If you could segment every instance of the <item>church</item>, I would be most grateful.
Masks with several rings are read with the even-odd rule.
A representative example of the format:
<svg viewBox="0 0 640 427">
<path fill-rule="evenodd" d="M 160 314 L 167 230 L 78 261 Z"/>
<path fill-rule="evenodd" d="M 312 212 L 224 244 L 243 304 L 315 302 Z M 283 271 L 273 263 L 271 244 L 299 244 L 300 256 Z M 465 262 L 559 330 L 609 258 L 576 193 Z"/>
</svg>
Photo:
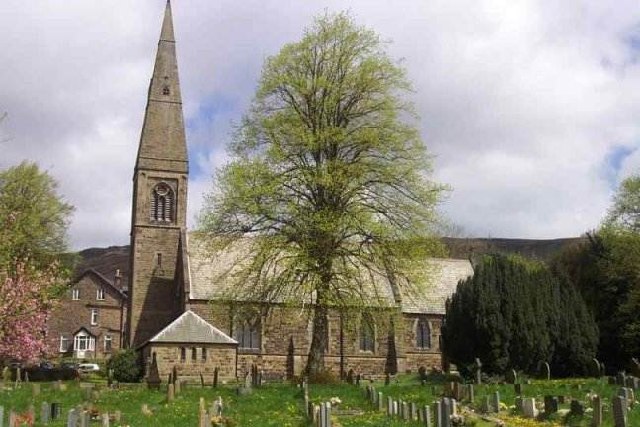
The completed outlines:
<svg viewBox="0 0 640 427">
<path fill-rule="evenodd" d="M 80 271 L 50 322 L 49 338 L 55 353 L 80 359 L 105 358 L 121 347 L 130 347 L 140 351 L 147 366 L 155 358 L 162 379 L 174 369 L 183 377 L 195 381 L 202 375 L 209 378 L 217 367 L 221 378 L 233 379 L 246 374 L 254 364 L 268 376 L 275 378 L 302 374 L 311 342 L 310 302 L 297 306 L 229 298 L 229 287 L 233 286 L 225 273 L 233 263 L 234 253 L 210 253 L 196 235 L 187 231 L 188 157 L 171 6 L 167 1 L 150 85 L 133 178 L 131 237 L 129 249 L 121 253 L 118 262 L 101 261 Z M 401 287 L 385 282 L 378 291 L 388 303 L 380 310 L 330 312 L 325 361 L 325 366 L 338 377 L 349 371 L 371 376 L 383 375 L 391 357 L 399 372 L 417 371 L 419 367 L 440 368 L 443 364 L 440 348 L 440 329 L 447 299 L 455 290 L 457 283 L 474 272 L 468 259 L 425 259 L 432 273 L 428 291 L 421 295 L 405 295 Z"/>
</svg>

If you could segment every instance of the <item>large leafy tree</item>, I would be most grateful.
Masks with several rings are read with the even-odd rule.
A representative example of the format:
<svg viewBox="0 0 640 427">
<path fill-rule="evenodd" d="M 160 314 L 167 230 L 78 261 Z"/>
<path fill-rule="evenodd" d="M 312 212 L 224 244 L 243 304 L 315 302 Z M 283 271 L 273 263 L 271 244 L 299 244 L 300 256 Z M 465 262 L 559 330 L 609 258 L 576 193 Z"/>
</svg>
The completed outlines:
<svg viewBox="0 0 640 427">
<path fill-rule="evenodd" d="M 280 52 L 266 61 L 252 108 L 239 127 L 231 148 L 232 161 L 218 173 L 214 191 L 207 197 L 201 220 L 201 229 L 216 237 L 218 248 L 251 240 L 243 249 L 249 255 L 243 263 L 237 290 L 259 301 L 313 301 L 313 331 L 307 369 L 311 375 L 323 371 L 328 309 L 333 308 L 370 305 L 376 294 L 371 289 L 372 278 L 380 277 L 392 282 L 418 274 L 417 266 L 438 244 L 431 238 L 435 217 L 434 208 L 443 188 L 429 180 L 430 161 L 417 129 L 411 124 L 412 108 L 404 97 L 410 89 L 404 70 L 389 58 L 379 37 L 372 31 L 356 26 L 348 15 L 340 14 L 319 16 L 300 41 L 284 46 Z"/>
<path fill-rule="evenodd" d="M 469 370 L 476 357 L 481 359 L 484 371 L 500 374 L 511 368 L 534 373 L 540 361 L 547 361 L 556 375 L 586 374 L 588 363 L 595 354 L 598 340 L 598 332 L 591 314 L 574 286 L 560 274 L 555 274 L 543 264 L 514 256 L 493 255 L 484 257 L 474 268 L 474 275 L 459 284 L 455 293 L 447 303 L 442 335 L 445 355 L 464 372 Z"/>
<path fill-rule="evenodd" d="M 54 179 L 45 172 L 40 171 L 35 163 L 25 162 L 0 172 L 0 359 L 12 359 L 27 360 L 37 358 L 45 350 L 44 331 L 46 327 L 46 318 L 56 294 L 67 277 L 62 261 L 63 252 L 67 249 L 66 240 L 66 231 L 72 207 L 63 201 L 56 191 L 57 184 Z"/>
</svg>

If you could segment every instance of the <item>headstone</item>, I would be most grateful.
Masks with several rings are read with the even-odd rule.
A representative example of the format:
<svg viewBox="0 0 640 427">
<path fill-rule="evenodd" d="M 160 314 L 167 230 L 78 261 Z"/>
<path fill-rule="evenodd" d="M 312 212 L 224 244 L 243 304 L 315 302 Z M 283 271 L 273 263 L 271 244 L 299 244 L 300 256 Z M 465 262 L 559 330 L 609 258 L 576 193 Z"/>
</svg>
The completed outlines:
<svg viewBox="0 0 640 427">
<path fill-rule="evenodd" d="M 436 401 L 433 405 L 433 409 L 435 420 L 435 427 L 443 427 L 442 408 L 442 404 L 440 401 Z"/>
<path fill-rule="evenodd" d="M 516 395 L 521 396 L 522 394 L 522 390 L 523 388 L 521 383 L 515 383 L 514 386 L 514 391 Z"/>
<path fill-rule="evenodd" d="M 167 402 L 171 402 L 175 399 L 175 395 L 174 384 L 170 383 L 169 383 L 167 387 Z"/>
<path fill-rule="evenodd" d="M 222 416 L 223 410 L 223 402 L 221 396 L 217 396 L 219 397 L 214 401 L 213 408 L 214 416 Z"/>
<path fill-rule="evenodd" d="M 40 419 L 42 424 L 48 424 L 51 417 L 50 416 L 50 405 L 46 402 L 42 402 L 41 407 L 40 415 Z M 0 427 L 2 423 L 0 421 Z"/>
<path fill-rule="evenodd" d="M 584 405 L 578 400 L 574 399 L 572 399 L 570 405 L 570 410 L 571 414 L 572 414 L 580 416 L 584 415 L 585 411 Z"/>
<path fill-rule="evenodd" d="M 110 427 L 110 422 L 109 413 L 103 413 L 101 416 L 101 427 Z"/>
<path fill-rule="evenodd" d="M 482 382 L 482 374 L 481 367 L 482 369 L 482 364 L 479 358 L 475 358 L 474 368 L 475 374 L 476 384 L 481 384 Z"/>
<path fill-rule="evenodd" d="M 350 369 L 347 374 L 347 378 L 346 379 L 348 384 L 354 384 L 354 370 L 352 369 Z"/>
<path fill-rule="evenodd" d="M 485 413 L 489 413 L 493 412 L 493 409 L 490 396 L 486 395 L 485 395 L 483 399 L 481 407 L 481 411 Z"/>
<path fill-rule="evenodd" d="M 495 412 L 498 413 L 500 412 L 500 395 L 499 391 L 495 391 L 492 396 L 492 406 Z"/>
<path fill-rule="evenodd" d="M 545 414 L 548 415 L 558 412 L 558 401 L 557 397 L 550 395 L 545 395 L 544 398 L 544 406 Z"/>
<path fill-rule="evenodd" d="M 149 389 L 153 389 L 158 390 L 160 386 L 161 380 L 160 376 L 155 352 L 152 352 L 152 361 L 149 369 L 149 373 L 147 377 L 147 385 Z"/>
<path fill-rule="evenodd" d="M 422 410 L 422 418 L 423 424 L 421 424 L 425 427 L 432 427 L 431 418 L 431 411 L 429 406 L 425 405 Z"/>
<path fill-rule="evenodd" d="M 355 384 L 356 386 L 360 386 L 361 376 L 362 375 L 358 374 L 356 376 Z"/>
<path fill-rule="evenodd" d="M 561 395 L 557 396 L 559 404 L 565 404 L 567 399 L 565 395 Z"/>
<path fill-rule="evenodd" d="M 122 414 L 120 410 L 116 410 L 114 413 L 114 420 L 116 423 L 120 423 L 122 418 Z"/>
<path fill-rule="evenodd" d="M 70 409 L 68 413 L 67 422 L 67 427 L 77 427 L 78 421 L 78 416 L 75 409 Z"/>
<path fill-rule="evenodd" d="M 443 427 L 450 427 L 451 423 L 451 418 L 452 412 L 451 403 L 450 399 L 446 398 L 442 398 L 442 404 L 441 408 L 442 412 Z"/>
<path fill-rule="evenodd" d="M 214 370 L 213 383 L 213 388 L 217 388 L 218 384 L 219 368 L 217 367 L 216 366 Z"/>
<path fill-rule="evenodd" d="M 181 379 L 177 380 L 174 377 L 174 392 L 176 396 L 179 394 L 180 394 L 182 386 L 182 381 Z"/>
<path fill-rule="evenodd" d="M 625 398 L 620 396 L 615 396 L 612 400 L 613 415 L 615 427 L 628 427 L 627 420 L 627 403 Z"/>
<path fill-rule="evenodd" d="M 592 418 L 592 427 L 600 427 L 603 422 L 603 408 L 602 399 L 597 395 L 592 398 L 593 417 Z"/>
<path fill-rule="evenodd" d="M 10 410 L 9 415 L 9 427 L 16 427 L 17 421 L 17 415 L 14 410 Z"/>
<path fill-rule="evenodd" d="M 172 373 L 171 380 L 174 385 L 178 380 L 178 376 L 177 367 L 175 364 L 172 369 Z"/>
<path fill-rule="evenodd" d="M 515 384 L 518 382 L 517 379 L 517 373 L 514 369 L 510 369 L 509 371 L 508 369 L 506 376 L 506 380 L 508 384 Z"/>
<path fill-rule="evenodd" d="M 80 413 L 80 427 L 89 427 L 90 423 L 90 414 L 88 411 L 84 410 Z"/>
<path fill-rule="evenodd" d="M 32 386 L 32 397 L 35 397 L 39 395 L 41 390 L 41 387 L 39 383 L 33 383 Z"/>
<path fill-rule="evenodd" d="M 633 358 L 631 359 L 632 363 L 632 367 L 631 371 L 633 376 L 638 377 L 640 377 L 640 362 L 637 358 Z"/>
<path fill-rule="evenodd" d="M 245 378 L 244 387 L 251 390 L 253 378 L 251 373 L 250 372 L 246 374 Z"/>
<path fill-rule="evenodd" d="M 626 376 L 624 372 L 619 372 L 616 376 L 616 383 L 624 387 L 626 384 Z"/>
<path fill-rule="evenodd" d="M 403 420 L 407 420 L 410 419 L 410 410 L 409 403 L 404 401 L 402 403 L 402 418 Z"/>
<path fill-rule="evenodd" d="M 523 409 L 523 413 L 525 417 L 530 418 L 536 418 L 538 414 L 535 403 L 535 398 L 523 398 L 523 403 L 522 401 Z"/>
<path fill-rule="evenodd" d="M 393 414 L 393 400 L 391 397 L 387 397 L 387 414 L 388 416 L 392 416 Z"/>
<path fill-rule="evenodd" d="M 601 374 L 601 366 L 599 361 L 595 358 L 593 358 L 590 363 L 589 367 L 590 373 L 593 377 L 598 378 L 600 378 Z"/>
<path fill-rule="evenodd" d="M 410 407 L 410 419 L 412 420 L 416 420 L 418 417 L 418 408 L 416 403 L 415 402 L 411 402 Z"/>
<path fill-rule="evenodd" d="M 51 420 L 56 420 L 60 418 L 61 414 L 61 407 L 60 403 L 56 402 L 52 402 L 50 406 L 50 416 Z"/>
<path fill-rule="evenodd" d="M 551 379 L 551 372 L 549 363 L 545 362 L 543 362 L 542 365 L 542 373 L 544 379 L 549 380 Z"/>
<path fill-rule="evenodd" d="M 523 398 L 520 396 L 519 396 L 515 398 L 515 407 L 517 412 L 522 413 L 523 411 Z"/>
<path fill-rule="evenodd" d="M 474 385 L 472 384 L 468 384 L 467 387 L 467 397 L 469 401 L 469 403 L 474 404 L 475 402 L 475 398 Z"/>
<path fill-rule="evenodd" d="M 382 412 L 384 409 L 384 405 L 383 394 L 382 392 L 378 392 L 377 395 L 378 395 L 377 399 L 378 411 Z"/>
<path fill-rule="evenodd" d="M 4 407 L 2 406 L 0 406 L 0 427 L 3 427 L 4 423 Z"/>
</svg>

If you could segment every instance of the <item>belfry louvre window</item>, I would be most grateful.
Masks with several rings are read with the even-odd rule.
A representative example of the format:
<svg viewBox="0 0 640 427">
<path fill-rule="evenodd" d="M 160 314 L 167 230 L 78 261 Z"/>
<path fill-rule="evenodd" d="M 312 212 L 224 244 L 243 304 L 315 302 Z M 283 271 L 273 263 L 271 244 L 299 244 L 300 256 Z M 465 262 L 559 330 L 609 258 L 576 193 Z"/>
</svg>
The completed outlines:
<svg viewBox="0 0 640 427">
<path fill-rule="evenodd" d="M 172 222 L 174 219 L 174 207 L 175 201 L 174 192 L 168 184 L 161 182 L 155 186 L 151 194 L 150 207 L 150 218 L 152 221 L 165 222 Z"/>
<path fill-rule="evenodd" d="M 416 326 L 416 347 L 422 349 L 427 349 L 431 347 L 431 329 L 429 324 L 426 319 L 419 319 Z"/>
</svg>

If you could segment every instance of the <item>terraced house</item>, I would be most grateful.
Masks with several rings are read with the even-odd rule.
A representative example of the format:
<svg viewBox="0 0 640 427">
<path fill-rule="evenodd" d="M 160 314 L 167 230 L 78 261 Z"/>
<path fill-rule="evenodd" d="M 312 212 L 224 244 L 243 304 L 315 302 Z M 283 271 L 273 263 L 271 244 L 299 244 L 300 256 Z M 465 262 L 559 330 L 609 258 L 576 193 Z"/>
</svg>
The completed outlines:
<svg viewBox="0 0 640 427">
<path fill-rule="evenodd" d="M 300 306 L 249 300 L 234 295 L 231 271 L 243 250 L 210 253 L 204 242 L 186 230 L 188 159 L 171 5 L 167 3 L 150 86 L 133 179 L 131 239 L 128 264 L 110 263 L 120 268 L 121 274 L 109 273 L 99 260 L 79 276 L 61 310 L 74 310 L 73 321 L 58 321 L 50 338 L 59 344 L 60 355 L 71 353 L 78 357 L 101 357 L 124 344 L 141 350 L 148 362 L 155 357 L 163 380 L 174 367 L 182 374 L 196 379 L 218 367 L 223 378 L 244 375 L 253 363 L 271 375 L 284 375 L 288 368 L 299 374 L 304 367 L 311 340 L 310 308 L 314 301 L 300 300 Z M 422 295 L 408 295 L 402 286 L 374 280 L 370 285 L 385 303 L 369 310 L 336 311 L 330 312 L 326 364 L 336 374 L 352 370 L 362 374 L 383 375 L 389 352 L 396 354 L 399 371 L 441 366 L 440 329 L 446 298 L 454 291 L 458 281 L 473 273 L 470 261 L 455 259 L 427 259 L 424 268 L 430 268 L 432 281 Z"/>
</svg>

